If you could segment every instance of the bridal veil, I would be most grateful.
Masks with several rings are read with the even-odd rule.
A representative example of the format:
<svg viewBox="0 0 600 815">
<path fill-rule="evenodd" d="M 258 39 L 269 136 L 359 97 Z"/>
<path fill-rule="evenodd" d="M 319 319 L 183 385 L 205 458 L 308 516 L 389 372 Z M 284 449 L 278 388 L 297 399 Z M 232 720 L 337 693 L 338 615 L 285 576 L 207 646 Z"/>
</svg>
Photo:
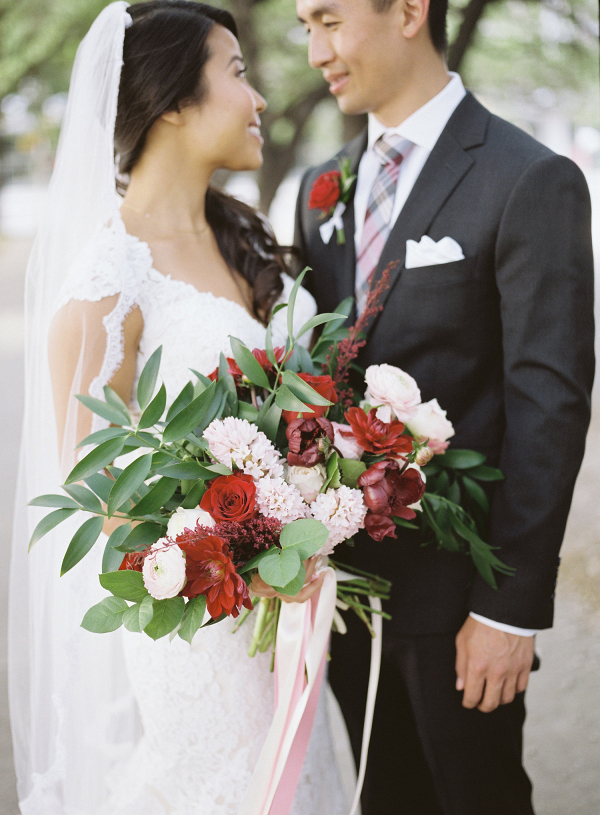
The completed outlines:
<svg viewBox="0 0 600 815">
<path fill-rule="evenodd" d="M 114 219 L 117 209 L 113 139 L 123 53 L 124 31 L 131 21 L 125 2 L 114 2 L 103 10 L 78 48 L 46 211 L 35 241 L 26 276 L 26 397 L 18 481 L 10 579 L 9 622 L 9 695 L 19 799 L 22 815 L 93 815 L 109 793 L 105 781 L 112 768 L 130 752 L 139 733 L 134 701 L 127 683 L 118 633 L 98 637 L 78 627 L 83 615 L 101 589 L 97 577 L 101 563 L 93 553 L 64 577 L 58 577 L 66 545 L 82 517 L 68 530 L 66 521 L 27 552 L 28 542 L 35 525 L 49 511 L 25 506 L 37 494 L 56 493 L 72 463 L 75 441 L 92 429 L 91 420 L 72 398 L 60 401 L 73 407 L 59 417 L 60 440 L 48 360 L 48 337 L 58 308 L 70 299 L 63 295 L 70 275 L 72 284 L 81 285 L 72 275 L 85 274 L 86 263 L 77 262 L 96 233 Z M 89 391 L 99 396 L 111 373 L 109 346 L 116 336 L 110 325 L 111 316 L 122 320 L 128 307 L 121 294 L 128 281 L 113 281 L 111 289 L 64 313 L 60 327 L 67 325 L 78 341 L 58 380 L 74 394 Z M 111 250 L 116 256 L 125 251 L 125 230 L 115 230 Z M 68 337 L 54 336 L 53 342 L 67 346 Z M 126 265 L 115 262 L 112 267 L 127 275 Z"/>
</svg>

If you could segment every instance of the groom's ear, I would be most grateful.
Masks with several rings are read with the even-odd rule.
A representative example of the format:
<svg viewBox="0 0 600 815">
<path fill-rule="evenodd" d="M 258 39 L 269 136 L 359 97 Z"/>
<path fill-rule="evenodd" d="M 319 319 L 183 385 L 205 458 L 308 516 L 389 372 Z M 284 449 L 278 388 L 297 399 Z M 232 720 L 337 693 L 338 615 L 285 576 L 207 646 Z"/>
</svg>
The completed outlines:
<svg viewBox="0 0 600 815">
<path fill-rule="evenodd" d="M 180 126 L 184 124 L 185 119 L 183 110 L 172 110 L 164 113 L 159 117 L 159 121 L 160 120 L 173 125 Z"/>
<path fill-rule="evenodd" d="M 425 28 L 425 33 L 427 33 L 427 22 L 429 11 L 430 0 L 395 0 L 401 5 L 402 19 L 401 25 L 403 36 L 407 39 L 414 39 Z"/>
</svg>

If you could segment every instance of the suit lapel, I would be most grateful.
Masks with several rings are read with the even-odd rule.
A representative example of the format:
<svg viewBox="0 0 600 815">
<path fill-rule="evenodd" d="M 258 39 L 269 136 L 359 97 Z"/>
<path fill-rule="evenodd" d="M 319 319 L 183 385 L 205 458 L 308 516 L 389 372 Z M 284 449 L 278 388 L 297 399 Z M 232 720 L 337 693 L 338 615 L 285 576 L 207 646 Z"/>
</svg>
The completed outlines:
<svg viewBox="0 0 600 815">
<path fill-rule="evenodd" d="M 384 269 L 393 261 L 397 264 L 391 273 L 390 284 L 380 303 L 384 305 L 405 266 L 406 242 L 409 238 L 418 241 L 426 234 L 434 219 L 453 191 L 474 164 L 474 159 L 466 152 L 469 148 L 483 143 L 490 114 L 468 93 L 452 116 L 434 147 L 415 184 L 386 242 L 374 275 L 374 282 L 380 279 Z M 380 312 L 376 312 L 364 327 L 367 335 L 372 331 Z"/>
</svg>

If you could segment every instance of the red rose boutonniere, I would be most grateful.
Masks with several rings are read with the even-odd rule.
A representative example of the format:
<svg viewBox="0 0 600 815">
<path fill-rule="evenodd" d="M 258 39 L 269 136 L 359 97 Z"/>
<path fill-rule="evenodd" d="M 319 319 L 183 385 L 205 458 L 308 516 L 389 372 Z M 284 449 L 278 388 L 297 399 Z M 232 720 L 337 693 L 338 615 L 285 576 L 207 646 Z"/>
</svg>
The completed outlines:
<svg viewBox="0 0 600 815">
<path fill-rule="evenodd" d="M 345 210 L 352 188 L 357 176 L 351 173 L 349 159 L 345 158 L 339 162 L 340 170 L 326 172 L 320 175 L 314 182 L 309 195 L 308 208 L 321 210 L 323 218 L 329 216 L 330 220 L 320 226 L 321 236 L 324 242 L 328 243 L 335 229 L 337 233 L 337 244 L 345 244 L 345 237 L 343 223 L 341 216 Z"/>
</svg>

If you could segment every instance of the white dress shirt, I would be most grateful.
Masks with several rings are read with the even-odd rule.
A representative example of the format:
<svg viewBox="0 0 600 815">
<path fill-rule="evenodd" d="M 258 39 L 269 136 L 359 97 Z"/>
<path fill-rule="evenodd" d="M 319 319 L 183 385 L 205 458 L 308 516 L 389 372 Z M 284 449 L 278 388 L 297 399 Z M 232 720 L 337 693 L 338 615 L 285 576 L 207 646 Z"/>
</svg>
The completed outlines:
<svg viewBox="0 0 600 815">
<path fill-rule="evenodd" d="M 450 72 L 450 80 L 443 90 L 416 111 L 397 127 L 388 128 L 381 124 L 373 114 L 369 114 L 368 125 L 368 146 L 360 161 L 354 200 L 356 254 L 358 256 L 370 191 L 380 168 L 381 164 L 373 149 L 374 142 L 384 133 L 398 134 L 412 143 L 401 164 L 396 190 L 390 225 L 395 223 L 407 199 L 431 152 L 451 116 L 466 94 L 460 75 Z M 474 619 L 498 630 L 523 636 L 532 636 L 538 632 L 532 629 L 524 629 L 493 621 L 478 614 L 470 613 Z"/>
</svg>

